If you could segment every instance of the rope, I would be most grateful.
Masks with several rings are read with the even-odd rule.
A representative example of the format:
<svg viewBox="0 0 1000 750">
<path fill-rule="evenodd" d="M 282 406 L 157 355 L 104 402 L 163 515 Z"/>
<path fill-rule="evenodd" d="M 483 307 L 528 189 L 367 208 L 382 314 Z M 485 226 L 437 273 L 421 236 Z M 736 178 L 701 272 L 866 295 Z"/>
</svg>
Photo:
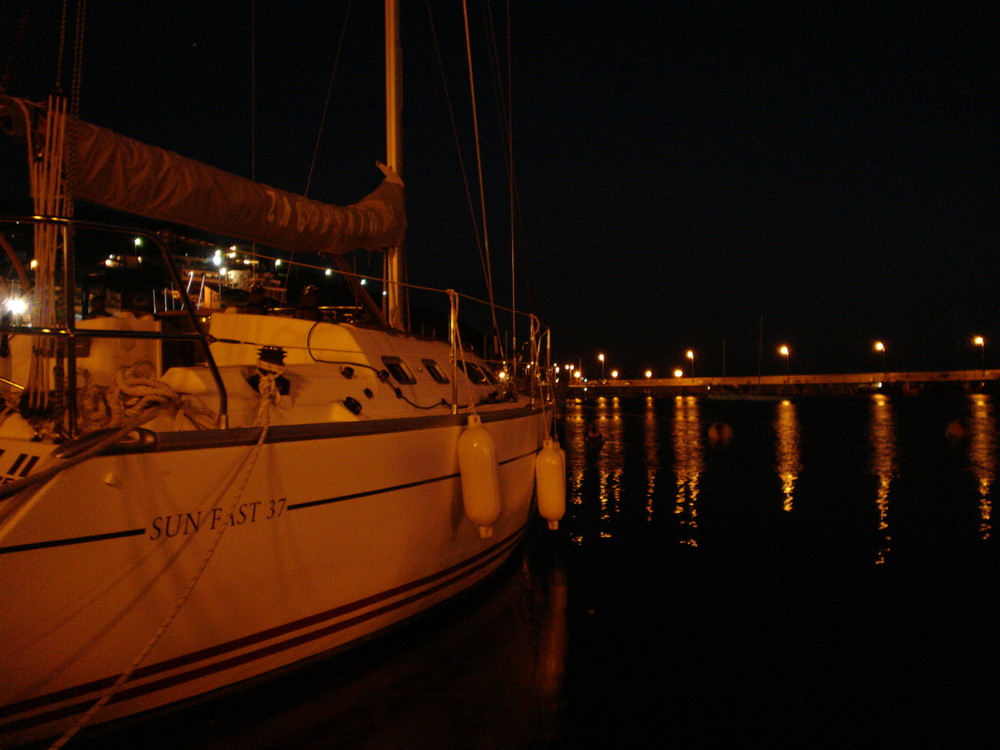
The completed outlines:
<svg viewBox="0 0 1000 750">
<path fill-rule="evenodd" d="M 13 496 L 29 488 L 43 483 L 54 476 L 101 452 L 141 425 L 153 419 L 166 409 L 174 411 L 178 419 L 183 416 L 200 429 L 211 429 L 217 427 L 215 414 L 173 390 L 167 384 L 152 378 L 154 368 L 149 362 L 140 362 L 130 367 L 121 368 L 117 375 L 117 384 L 111 387 L 85 386 L 79 401 L 81 424 L 86 426 L 86 433 L 107 428 L 116 428 L 112 433 L 76 456 L 63 460 L 33 474 L 0 487 L 0 500 Z M 8 521 L 31 498 L 25 498 L 3 509 L 0 520 Z M 0 525 L 0 538 L 4 535 L 6 528 Z"/>
<path fill-rule="evenodd" d="M 116 442 L 143 423 L 155 415 L 140 414 L 94 445 L 78 454 L 21 479 L 5 484 L 0 489 L 0 500 L 13 496 L 35 485 L 40 484 L 59 473 L 68 469 L 97 454 Z M 12 519 L 14 515 L 30 498 L 24 498 L 5 508 L 2 517 L 5 526 L 0 526 L 0 539 L 6 532 L 6 523 Z"/>
<path fill-rule="evenodd" d="M 59 750 L 90 722 L 93 718 L 129 680 L 166 632 L 190 597 L 216 551 L 229 524 L 230 515 L 224 514 L 223 522 L 189 583 L 172 609 L 150 639 L 125 671 L 102 694 L 81 718 L 50 746 L 48 750 Z M 280 372 L 269 372 L 261 375 L 260 388 L 260 399 L 257 412 L 257 420 L 261 427 L 259 438 L 247 458 L 247 466 L 236 492 L 236 504 L 243 497 L 246 487 L 255 467 L 270 427 L 268 406 L 279 402 L 281 397 L 274 382 Z"/>
<path fill-rule="evenodd" d="M 109 426 L 115 426 L 152 407 L 173 412 L 178 420 L 183 417 L 198 429 L 213 429 L 217 427 L 217 417 L 214 412 L 195 402 L 188 396 L 179 393 L 155 376 L 155 368 L 150 362 L 142 361 L 118 370 L 115 385 L 109 387 L 88 385 L 81 391 L 79 399 L 80 422 L 88 430 Z"/>
</svg>

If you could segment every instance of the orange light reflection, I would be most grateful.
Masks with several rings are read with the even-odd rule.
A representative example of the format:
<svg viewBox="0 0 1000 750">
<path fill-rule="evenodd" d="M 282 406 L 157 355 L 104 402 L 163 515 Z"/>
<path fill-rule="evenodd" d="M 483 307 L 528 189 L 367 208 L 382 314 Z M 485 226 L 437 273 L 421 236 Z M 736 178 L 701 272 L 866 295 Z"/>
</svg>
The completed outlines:
<svg viewBox="0 0 1000 750">
<path fill-rule="evenodd" d="M 783 497 L 783 510 L 791 511 L 793 507 L 795 484 L 802 467 L 799 448 L 800 432 L 794 404 L 788 400 L 781 400 L 777 406 L 774 424 L 776 439 L 776 469 L 781 482 Z"/>
<path fill-rule="evenodd" d="M 891 548 L 891 535 L 889 527 L 889 501 L 891 484 L 898 470 L 894 417 L 890 400 L 883 394 L 874 394 L 871 401 L 869 434 L 872 451 L 871 462 L 871 471 L 875 474 L 878 484 L 876 499 L 880 545 L 876 555 L 875 564 L 883 564 Z"/>
<path fill-rule="evenodd" d="M 659 468 L 659 447 L 657 435 L 657 424 L 655 410 L 655 401 L 652 396 L 647 396 L 644 418 L 644 445 L 646 476 L 646 499 L 645 508 L 647 521 L 651 521 L 653 516 L 656 479 Z"/>
<path fill-rule="evenodd" d="M 992 524 L 991 520 L 992 504 L 990 493 L 996 474 L 996 424 L 989 396 L 982 394 L 971 394 L 970 399 L 970 408 L 971 414 L 969 422 L 970 435 L 969 456 L 972 471 L 978 482 L 980 522 L 979 532 L 982 539 L 988 539 L 992 532 Z"/>
<path fill-rule="evenodd" d="M 597 461 L 598 479 L 598 498 L 601 521 L 610 521 L 612 517 L 620 513 L 622 494 L 622 476 L 624 468 L 624 457 L 625 449 L 623 437 L 623 425 L 619 399 L 615 397 L 609 399 L 602 397 L 597 400 L 597 424 L 605 439 Z M 599 533 L 602 538 L 609 538 L 611 534 L 610 529 L 606 528 Z"/>
<path fill-rule="evenodd" d="M 691 396 L 685 397 L 677 396 L 674 401 L 673 440 L 674 446 L 674 467 L 676 482 L 676 498 L 674 512 L 678 517 L 681 533 L 680 543 L 697 547 L 696 533 L 698 526 L 697 522 L 699 486 L 699 478 L 705 467 L 703 447 L 701 437 L 701 423 L 698 403 L 696 398 Z"/>
</svg>

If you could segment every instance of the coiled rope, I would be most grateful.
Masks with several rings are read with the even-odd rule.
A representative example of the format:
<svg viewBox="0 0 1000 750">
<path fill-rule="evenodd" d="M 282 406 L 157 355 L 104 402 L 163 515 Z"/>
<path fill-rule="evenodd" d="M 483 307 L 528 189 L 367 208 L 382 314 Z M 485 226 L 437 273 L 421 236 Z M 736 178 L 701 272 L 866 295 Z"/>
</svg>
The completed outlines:
<svg viewBox="0 0 1000 750">
<path fill-rule="evenodd" d="M 195 402 L 188 396 L 179 393 L 156 377 L 154 365 L 147 361 L 140 361 L 130 366 L 121 368 L 117 372 L 115 385 L 109 387 L 88 385 L 83 388 L 78 399 L 81 426 L 87 431 L 120 424 L 151 407 L 156 407 L 160 411 L 170 410 L 178 420 L 183 417 L 198 429 L 213 429 L 217 427 L 217 415 L 209 409 Z"/>
</svg>

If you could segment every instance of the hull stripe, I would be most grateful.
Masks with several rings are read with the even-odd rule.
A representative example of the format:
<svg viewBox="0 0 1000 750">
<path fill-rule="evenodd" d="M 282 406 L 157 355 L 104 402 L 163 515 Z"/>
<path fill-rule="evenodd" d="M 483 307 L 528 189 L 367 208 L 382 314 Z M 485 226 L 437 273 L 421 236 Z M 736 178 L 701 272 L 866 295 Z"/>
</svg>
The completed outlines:
<svg viewBox="0 0 1000 750">
<path fill-rule="evenodd" d="M 3 547 L 0 547 L 0 555 L 62 546 L 66 546 L 142 535 L 146 533 L 145 527 L 117 532 L 112 532 L 81 537 L 70 538 Z"/>
<path fill-rule="evenodd" d="M 0 547 L 0 555 L 22 552 L 131 537 L 145 534 L 147 529 L 140 528 L 129 530 L 69 538 Z M 289 504 L 288 511 L 297 510 L 397 491 L 428 484 L 457 479 L 460 475 L 456 473 L 404 484 L 325 499 Z M 500 462 L 501 466 L 535 455 L 535 450 Z"/>
<path fill-rule="evenodd" d="M 457 479 L 461 476 L 458 472 L 451 474 L 394 486 L 393 487 L 377 489 L 330 498 L 291 504 L 287 505 L 289 511 L 318 506 L 380 494 L 392 492 L 432 483 Z M 534 456 L 536 452 L 532 451 L 500 462 L 499 465 L 515 462 L 530 456 Z"/>
<path fill-rule="evenodd" d="M 483 551 L 446 569 L 364 599 L 217 646 L 139 669 L 133 676 L 133 681 L 216 657 L 340 617 L 419 588 L 433 584 L 404 598 L 308 632 L 220 661 L 193 668 L 185 672 L 142 685 L 122 690 L 111 699 L 112 703 L 131 699 L 216 673 L 305 644 L 386 614 L 422 599 L 459 582 L 494 562 L 514 547 L 525 530 L 525 526 Z M 0 708 L 0 717 L 10 716 L 102 690 L 114 683 L 116 675 Z M 96 696 L 85 701 L 5 724 L 0 729 L 7 731 L 26 728 L 80 713 L 88 708 Z"/>
</svg>

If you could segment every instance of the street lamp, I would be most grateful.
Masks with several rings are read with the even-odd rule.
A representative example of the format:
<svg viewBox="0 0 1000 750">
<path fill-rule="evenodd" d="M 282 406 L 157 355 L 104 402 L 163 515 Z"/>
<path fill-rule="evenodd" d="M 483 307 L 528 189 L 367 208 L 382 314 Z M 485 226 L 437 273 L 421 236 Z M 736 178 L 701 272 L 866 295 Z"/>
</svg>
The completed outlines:
<svg viewBox="0 0 1000 750">
<path fill-rule="evenodd" d="M 694 368 L 694 362 L 695 356 L 693 350 L 687 350 L 686 356 L 691 362 L 690 377 L 694 377 L 695 373 Z"/>
<path fill-rule="evenodd" d="M 647 380 L 651 379 L 652 375 L 652 371 L 647 369 L 645 372 L 645 376 Z"/>
<path fill-rule="evenodd" d="M 983 380 L 985 380 L 985 341 L 984 337 L 980 336 L 975 336 L 972 341 L 973 345 L 980 347 L 981 352 L 981 356 L 982 374 Z"/>
<path fill-rule="evenodd" d="M 778 353 L 785 358 L 786 362 L 786 380 L 790 383 L 790 351 L 788 345 L 781 345 L 778 349 Z"/>
<path fill-rule="evenodd" d="M 681 369 L 676 369 L 675 368 L 674 373 L 675 378 L 679 378 L 683 377 L 683 373 Z"/>
<path fill-rule="evenodd" d="M 598 356 L 599 361 L 601 362 L 602 370 L 602 383 L 605 378 L 605 356 L 602 352 Z"/>
<path fill-rule="evenodd" d="M 881 352 L 883 360 L 884 379 L 888 381 L 888 376 L 886 354 L 886 347 L 882 341 L 876 341 L 874 344 L 874 351 Z"/>
</svg>

